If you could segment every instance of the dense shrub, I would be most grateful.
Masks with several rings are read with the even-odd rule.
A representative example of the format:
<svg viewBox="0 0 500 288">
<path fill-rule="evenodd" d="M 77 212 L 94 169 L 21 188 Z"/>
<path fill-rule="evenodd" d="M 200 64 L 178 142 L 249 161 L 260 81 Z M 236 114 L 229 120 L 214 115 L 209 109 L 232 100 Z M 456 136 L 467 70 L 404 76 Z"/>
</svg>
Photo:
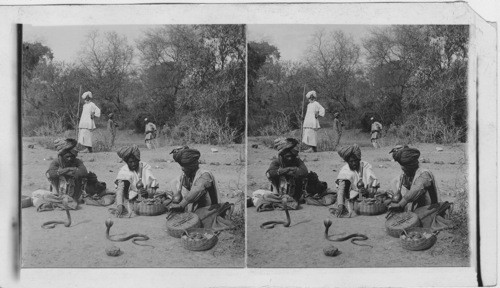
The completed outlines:
<svg viewBox="0 0 500 288">
<path fill-rule="evenodd" d="M 208 116 L 203 115 L 199 117 L 195 117 L 192 115 L 188 115 L 183 117 L 179 124 L 171 129 L 166 130 L 173 142 L 177 144 L 195 143 L 202 144 L 223 145 L 233 143 L 238 136 L 238 129 L 230 127 L 228 123 L 219 123 L 214 119 Z"/>
</svg>

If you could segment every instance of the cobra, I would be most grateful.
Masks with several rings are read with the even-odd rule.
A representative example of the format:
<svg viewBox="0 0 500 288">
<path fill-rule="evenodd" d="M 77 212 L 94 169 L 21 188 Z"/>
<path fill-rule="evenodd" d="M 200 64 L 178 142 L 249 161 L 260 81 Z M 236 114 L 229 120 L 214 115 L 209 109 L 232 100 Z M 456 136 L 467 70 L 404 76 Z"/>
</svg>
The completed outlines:
<svg viewBox="0 0 500 288">
<path fill-rule="evenodd" d="M 287 203 L 287 199 L 285 196 L 282 200 L 282 202 L 284 209 L 286 215 L 287 221 L 269 221 L 265 222 L 260 225 L 260 228 L 265 229 L 271 229 L 275 227 L 275 225 L 280 224 L 281 224 L 285 227 L 289 227 L 291 223 L 291 220 L 290 215 L 288 209 Z"/>
<path fill-rule="evenodd" d="M 65 211 L 67 216 L 67 222 L 63 221 L 49 221 L 42 224 L 41 227 L 45 229 L 52 229 L 58 224 L 64 224 L 65 227 L 70 227 L 71 223 L 71 216 L 68 207 L 65 207 Z"/>
<path fill-rule="evenodd" d="M 325 239 L 326 239 L 330 241 L 339 242 L 345 241 L 349 239 L 351 239 L 351 241 L 350 242 L 356 245 L 361 246 L 367 246 L 373 248 L 373 246 L 365 244 L 360 244 L 353 241 L 365 241 L 369 239 L 366 235 L 357 233 L 350 234 L 346 236 L 337 238 L 330 238 L 330 236 L 328 236 L 328 232 L 331 225 L 332 225 L 332 221 L 329 219 L 325 219 L 324 222 L 325 229 L 324 233 Z"/>
<path fill-rule="evenodd" d="M 136 238 L 132 240 L 133 244 L 141 246 L 147 246 L 151 247 L 155 248 L 152 245 L 140 244 L 135 241 L 146 241 L 150 239 L 147 235 L 141 234 L 133 234 L 125 237 L 113 239 L 109 234 L 111 228 L 114 223 L 109 217 L 105 222 L 106 228 L 107 226 L 106 233 L 106 238 L 111 241 L 116 242 L 122 242 L 127 241 L 133 238 Z"/>
</svg>

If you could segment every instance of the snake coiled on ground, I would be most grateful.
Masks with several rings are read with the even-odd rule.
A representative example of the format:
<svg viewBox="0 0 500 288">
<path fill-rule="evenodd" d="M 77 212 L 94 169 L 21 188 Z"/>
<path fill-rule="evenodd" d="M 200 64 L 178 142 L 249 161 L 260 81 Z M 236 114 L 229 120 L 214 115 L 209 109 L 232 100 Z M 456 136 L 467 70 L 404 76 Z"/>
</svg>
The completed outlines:
<svg viewBox="0 0 500 288">
<path fill-rule="evenodd" d="M 269 221 L 265 222 L 260 225 L 260 228 L 265 229 L 271 229 L 275 227 L 275 225 L 280 224 L 281 224 L 285 227 L 289 227 L 291 223 L 291 220 L 290 215 L 288 209 L 287 203 L 287 199 L 285 197 L 282 201 L 287 220 L 288 221 Z"/>
<path fill-rule="evenodd" d="M 65 210 L 67 217 L 67 222 L 63 221 L 49 221 L 42 224 L 41 227 L 45 229 L 50 229 L 54 228 L 57 224 L 64 224 L 65 227 L 70 227 L 71 223 L 71 216 L 68 208 L 66 206 Z"/>
<path fill-rule="evenodd" d="M 350 242 L 356 245 L 361 246 L 367 246 L 373 248 L 373 246 L 366 244 L 361 244 L 354 242 L 357 241 L 365 241 L 369 239 L 366 235 L 357 233 L 350 234 L 346 236 L 342 237 L 334 238 L 330 238 L 330 236 L 328 236 L 328 231 L 332 223 L 330 219 L 325 219 L 324 222 L 325 230 L 324 234 L 325 238 L 326 239 L 330 241 L 339 242 L 345 241 L 349 239 L 351 239 L 351 241 Z"/>
<path fill-rule="evenodd" d="M 130 240 L 130 239 L 135 238 L 131 241 L 136 245 L 143 246 L 155 247 L 154 246 L 145 244 L 140 244 L 135 241 L 146 241 L 150 239 L 147 235 L 143 234 L 133 234 L 125 237 L 113 239 L 109 234 L 110 229 L 113 224 L 113 222 L 110 218 L 105 221 L 106 228 L 107 226 L 106 232 L 106 236 L 108 240 L 115 242 L 122 242 Z"/>
</svg>

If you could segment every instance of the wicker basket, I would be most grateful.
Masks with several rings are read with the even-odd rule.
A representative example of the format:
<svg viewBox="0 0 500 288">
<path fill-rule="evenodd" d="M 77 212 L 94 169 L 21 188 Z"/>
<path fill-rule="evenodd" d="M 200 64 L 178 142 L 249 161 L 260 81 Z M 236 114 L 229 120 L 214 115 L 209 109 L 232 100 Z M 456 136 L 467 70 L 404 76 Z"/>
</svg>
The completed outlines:
<svg viewBox="0 0 500 288">
<path fill-rule="evenodd" d="M 33 206 L 32 198 L 28 196 L 22 195 L 21 196 L 21 208 L 27 208 Z"/>
<path fill-rule="evenodd" d="M 134 212 L 138 215 L 147 216 L 155 216 L 160 215 L 166 212 L 167 208 L 162 204 L 161 203 L 155 204 L 146 203 L 142 202 L 137 202 L 139 203 L 135 203 L 133 208 Z"/>
<path fill-rule="evenodd" d="M 403 229 L 407 229 L 413 227 L 420 227 L 421 223 L 418 217 L 418 215 L 412 212 L 404 212 L 395 214 L 386 221 L 385 225 L 387 234 L 398 239 Z"/>
<path fill-rule="evenodd" d="M 382 203 L 379 201 L 366 201 L 362 200 L 360 201 L 356 201 L 354 204 L 354 210 L 357 215 L 365 215 L 370 216 L 379 215 L 385 213 L 387 210 L 387 206 Z"/>
<path fill-rule="evenodd" d="M 201 222 L 197 214 L 190 212 L 185 213 L 177 213 L 169 215 L 167 218 L 166 227 L 167 225 L 167 233 L 171 236 L 177 238 L 181 238 L 181 237 L 185 230 L 201 227 Z"/>
<path fill-rule="evenodd" d="M 208 250 L 214 247 L 218 241 L 218 237 L 216 233 L 211 229 L 201 228 L 192 228 L 187 230 L 182 234 L 181 238 L 181 242 L 183 247 L 188 250 L 195 251 L 203 251 Z"/>
<path fill-rule="evenodd" d="M 429 228 L 415 227 L 405 229 L 406 233 L 402 232 L 400 237 L 401 241 L 402 247 L 407 250 L 417 251 L 429 249 L 436 243 L 437 239 L 436 233 L 435 233 Z M 411 239 L 406 236 L 406 234 L 411 235 L 412 232 L 416 232 L 420 234 L 426 233 L 431 235 L 429 238 L 423 237 L 419 239 Z"/>
</svg>

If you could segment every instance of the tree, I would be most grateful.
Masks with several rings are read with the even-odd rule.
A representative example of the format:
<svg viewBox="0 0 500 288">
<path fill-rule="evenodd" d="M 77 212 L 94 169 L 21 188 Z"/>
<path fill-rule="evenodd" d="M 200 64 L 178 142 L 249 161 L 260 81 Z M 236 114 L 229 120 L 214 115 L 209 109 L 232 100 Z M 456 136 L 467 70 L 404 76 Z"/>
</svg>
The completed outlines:
<svg viewBox="0 0 500 288">
<path fill-rule="evenodd" d="M 243 25 L 198 25 L 194 26 L 180 25 L 159 27 L 148 31 L 145 37 L 138 42 L 138 46 L 143 62 L 141 79 L 146 88 L 148 101 L 154 102 L 156 107 L 164 107 L 173 112 L 167 117 L 162 117 L 164 121 L 174 124 L 182 121 L 186 122 L 185 118 L 190 117 L 198 119 L 213 119 L 218 125 L 239 130 L 239 141 L 243 136 L 245 124 L 243 115 L 245 110 L 245 29 Z M 145 102 L 141 107 L 150 107 Z"/>
<path fill-rule="evenodd" d="M 359 64 L 360 50 L 359 46 L 355 44 L 353 38 L 340 31 L 335 31 L 330 33 L 320 30 L 313 35 L 311 43 L 306 54 L 306 61 L 315 71 L 317 76 L 315 81 L 312 85 L 317 91 L 323 95 L 327 95 L 329 102 L 333 101 L 336 104 L 340 104 L 344 110 L 352 109 L 352 105 L 349 101 L 351 96 L 350 86 L 351 87 Z"/>
<path fill-rule="evenodd" d="M 127 90 L 125 89 L 131 71 L 133 56 L 133 47 L 127 44 L 127 38 L 118 35 L 116 32 L 108 32 L 103 35 L 96 30 L 89 33 L 81 51 L 80 63 L 86 73 L 82 81 L 83 87 L 99 97 L 103 101 L 102 106 L 103 111 L 116 111 L 122 114 L 126 108 L 123 102 L 128 96 Z"/>
<path fill-rule="evenodd" d="M 392 114 L 397 114 L 400 106 L 400 116 L 392 115 L 389 121 L 399 121 L 403 122 L 408 119 L 435 117 L 441 119 L 445 126 L 466 130 L 467 100 L 466 93 L 467 49 L 468 33 L 467 26 L 397 26 L 381 29 L 373 30 L 370 37 L 365 42 L 365 47 L 367 51 L 370 71 L 369 75 L 376 94 L 382 99 L 385 107 L 399 108 Z"/>
<path fill-rule="evenodd" d="M 52 50 L 48 47 L 38 42 L 33 43 L 27 42 L 23 42 L 22 57 L 22 75 L 28 79 L 31 79 L 33 71 L 40 62 L 46 63 L 45 64 L 53 60 L 53 55 Z"/>
</svg>

